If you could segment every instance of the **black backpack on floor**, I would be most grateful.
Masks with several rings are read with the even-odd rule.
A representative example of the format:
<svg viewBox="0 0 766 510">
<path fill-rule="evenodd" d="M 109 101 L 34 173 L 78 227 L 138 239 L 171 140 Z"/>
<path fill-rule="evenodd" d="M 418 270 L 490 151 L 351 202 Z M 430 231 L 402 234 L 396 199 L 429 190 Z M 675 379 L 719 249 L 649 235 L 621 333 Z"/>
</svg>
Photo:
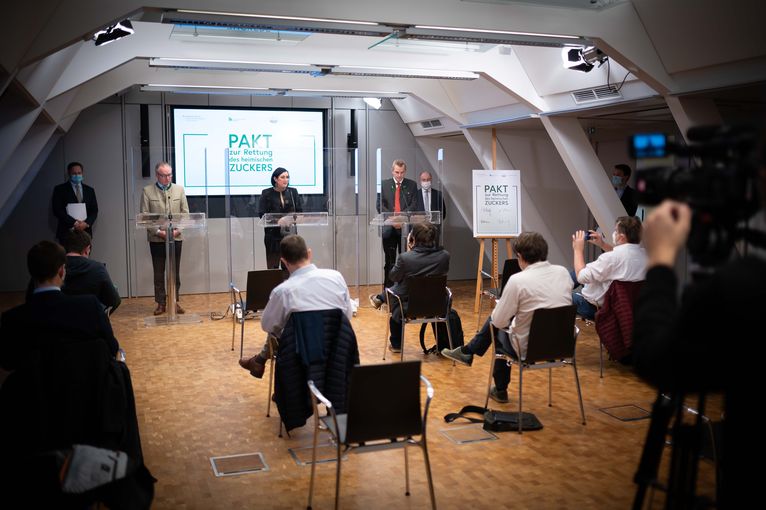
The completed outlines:
<svg viewBox="0 0 766 510">
<path fill-rule="evenodd" d="M 436 353 L 440 352 L 443 348 L 450 348 L 449 337 L 447 331 L 447 324 L 441 322 L 439 323 L 431 323 L 433 335 L 438 339 L 438 343 L 429 348 L 425 347 L 425 339 L 426 323 L 421 324 L 421 328 L 419 334 L 420 344 L 425 354 Z M 464 346 L 464 337 L 461 320 L 458 314 L 454 309 L 449 309 L 448 322 L 453 343 L 453 347 Z"/>
</svg>

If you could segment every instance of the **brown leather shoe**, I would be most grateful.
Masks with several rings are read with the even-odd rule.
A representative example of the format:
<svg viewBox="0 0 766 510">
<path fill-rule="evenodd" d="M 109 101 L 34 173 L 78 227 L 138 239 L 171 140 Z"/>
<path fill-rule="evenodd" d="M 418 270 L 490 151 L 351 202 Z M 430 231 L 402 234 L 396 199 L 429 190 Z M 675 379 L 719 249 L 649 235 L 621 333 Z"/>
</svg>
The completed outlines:
<svg viewBox="0 0 766 510">
<path fill-rule="evenodd" d="M 153 313 L 155 316 L 163 314 L 166 312 L 166 305 L 158 303 L 156 308 Z"/>
<path fill-rule="evenodd" d="M 176 313 L 179 314 L 184 314 L 185 312 L 185 311 L 178 302 L 177 304 L 176 302 Z"/>
<path fill-rule="evenodd" d="M 260 354 L 247 359 L 243 358 L 239 360 L 240 366 L 249 371 L 252 376 L 258 378 L 262 378 L 264 374 L 265 368 L 265 360 L 261 359 Z"/>
</svg>

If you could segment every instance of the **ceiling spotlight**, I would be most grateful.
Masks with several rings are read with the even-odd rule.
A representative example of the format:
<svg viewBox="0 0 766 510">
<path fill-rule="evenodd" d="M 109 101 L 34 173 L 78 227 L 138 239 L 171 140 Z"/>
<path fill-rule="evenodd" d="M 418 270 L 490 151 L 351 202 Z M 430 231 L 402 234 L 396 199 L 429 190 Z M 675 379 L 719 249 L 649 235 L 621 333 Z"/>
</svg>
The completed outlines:
<svg viewBox="0 0 766 510">
<path fill-rule="evenodd" d="M 93 37 L 96 46 L 104 45 L 134 33 L 134 30 L 130 21 L 126 19 L 108 27 L 106 29 L 96 32 Z"/>
<path fill-rule="evenodd" d="M 589 72 L 594 68 L 597 63 L 599 67 L 608 60 L 608 56 L 599 49 L 595 47 L 577 48 L 566 47 L 562 49 L 562 57 L 564 68 L 576 70 L 584 72 Z"/>
</svg>

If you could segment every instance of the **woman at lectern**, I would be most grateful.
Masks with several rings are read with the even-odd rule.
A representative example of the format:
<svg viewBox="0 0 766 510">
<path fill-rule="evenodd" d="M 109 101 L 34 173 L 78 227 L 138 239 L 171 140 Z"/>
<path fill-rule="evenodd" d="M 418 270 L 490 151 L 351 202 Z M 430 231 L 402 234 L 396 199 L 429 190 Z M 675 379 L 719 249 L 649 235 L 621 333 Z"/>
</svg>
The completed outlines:
<svg viewBox="0 0 766 510">
<path fill-rule="evenodd" d="M 264 189 L 260 198 L 258 212 L 259 218 L 268 213 L 279 213 L 302 212 L 301 198 L 296 189 L 289 186 L 289 173 L 285 168 L 279 167 L 271 174 L 271 188 Z M 283 237 L 290 233 L 289 224 L 279 227 L 265 227 L 264 232 L 264 241 L 267 260 L 267 268 L 280 268 L 280 243 Z"/>
</svg>

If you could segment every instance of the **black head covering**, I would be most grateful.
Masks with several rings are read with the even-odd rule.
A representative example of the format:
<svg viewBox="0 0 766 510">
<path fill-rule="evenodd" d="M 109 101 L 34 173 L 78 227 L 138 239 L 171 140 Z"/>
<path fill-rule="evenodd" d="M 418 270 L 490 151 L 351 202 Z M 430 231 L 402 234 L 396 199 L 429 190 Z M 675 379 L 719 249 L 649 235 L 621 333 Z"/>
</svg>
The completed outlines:
<svg viewBox="0 0 766 510">
<path fill-rule="evenodd" d="M 274 187 L 276 183 L 276 179 L 283 173 L 289 172 L 286 169 L 282 167 L 277 167 L 273 172 L 271 176 L 271 183 Z"/>
</svg>

